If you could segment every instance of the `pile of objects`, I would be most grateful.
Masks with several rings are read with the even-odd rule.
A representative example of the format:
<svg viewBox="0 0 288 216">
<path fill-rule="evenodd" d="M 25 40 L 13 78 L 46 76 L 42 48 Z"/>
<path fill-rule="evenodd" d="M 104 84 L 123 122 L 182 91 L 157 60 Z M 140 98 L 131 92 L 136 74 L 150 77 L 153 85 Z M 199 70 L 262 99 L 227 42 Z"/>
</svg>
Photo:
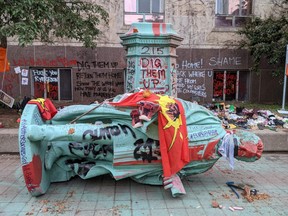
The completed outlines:
<svg viewBox="0 0 288 216">
<path fill-rule="evenodd" d="M 213 112 L 217 116 L 222 120 L 223 127 L 227 129 L 231 129 L 238 128 L 243 129 L 262 130 L 266 128 L 275 131 L 279 128 L 288 128 L 288 117 L 283 117 L 275 114 L 269 110 L 253 109 L 248 109 L 244 107 L 239 107 L 232 105 L 225 105 L 225 103 L 217 103 L 213 104 L 209 104 L 203 105 L 207 108 Z"/>
</svg>

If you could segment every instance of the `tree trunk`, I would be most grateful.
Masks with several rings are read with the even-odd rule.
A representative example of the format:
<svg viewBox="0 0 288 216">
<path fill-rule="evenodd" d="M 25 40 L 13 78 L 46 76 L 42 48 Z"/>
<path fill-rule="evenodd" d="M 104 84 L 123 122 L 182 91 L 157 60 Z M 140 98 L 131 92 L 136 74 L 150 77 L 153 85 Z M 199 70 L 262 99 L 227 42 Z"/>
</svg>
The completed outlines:
<svg viewBox="0 0 288 216">
<path fill-rule="evenodd" d="M 7 37 L 1 37 L 0 40 L 0 47 L 5 48 L 7 48 Z"/>
</svg>

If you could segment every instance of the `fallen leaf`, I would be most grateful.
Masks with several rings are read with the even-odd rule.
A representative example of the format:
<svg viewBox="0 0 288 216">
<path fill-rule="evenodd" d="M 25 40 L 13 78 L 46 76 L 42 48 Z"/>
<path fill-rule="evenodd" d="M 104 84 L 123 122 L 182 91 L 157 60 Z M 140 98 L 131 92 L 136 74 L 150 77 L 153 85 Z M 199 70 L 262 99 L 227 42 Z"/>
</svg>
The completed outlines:
<svg viewBox="0 0 288 216">
<path fill-rule="evenodd" d="M 212 207 L 214 208 L 218 208 L 219 207 L 219 203 L 215 200 L 212 200 Z"/>
<path fill-rule="evenodd" d="M 44 212 L 48 212 L 48 208 L 47 207 L 43 207 L 45 208 L 42 208 L 41 212 L 46 213 Z"/>
</svg>

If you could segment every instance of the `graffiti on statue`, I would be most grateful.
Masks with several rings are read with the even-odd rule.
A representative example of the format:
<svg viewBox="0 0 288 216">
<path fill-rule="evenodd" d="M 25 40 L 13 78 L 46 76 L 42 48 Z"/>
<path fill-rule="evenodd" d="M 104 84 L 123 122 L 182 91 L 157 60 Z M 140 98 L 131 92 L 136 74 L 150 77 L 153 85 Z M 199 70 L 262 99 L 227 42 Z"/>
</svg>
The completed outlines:
<svg viewBox="0 0 288 216">
<path fill-rule="evenodd" d="M 147 162 L 150 163 L 154 160 L 155 161 L 161 159 L 160 148 L 160 144 L 158 140 L 154 140 L 150 138 L 148 138 L 146 142 L 142 139 L 138 139 L 134 144 L 136 147 L 134 150 L 134 158 L 137 160 L 141 158 L 143 162 L 145 161 L 149 161 Z"/>
</svg>

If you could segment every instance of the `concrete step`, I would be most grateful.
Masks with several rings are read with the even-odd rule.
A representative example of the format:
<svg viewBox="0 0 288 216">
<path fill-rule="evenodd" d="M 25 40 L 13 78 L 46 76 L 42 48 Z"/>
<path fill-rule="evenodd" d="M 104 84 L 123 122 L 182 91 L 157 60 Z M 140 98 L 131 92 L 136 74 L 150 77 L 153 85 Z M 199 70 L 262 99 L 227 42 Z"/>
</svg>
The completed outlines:
<svg viewBox="0 0 288 216">
<path fill-rule="evenodd" d="M 254 133 L 259 136 L 262 140 L 264 144 L 264 151 L 267 152 L 288 152 L 288 130 L 286 129 L 277 129 L 277 131 L 272 131 L 268 129 L 263 129 L 265 130 L 259 130 L 251 131 Z M 1 128 L 0 131 L 0 153 L 19 153 L 18 142 L 18 129 L 11 129 Z"/>
</svg>

